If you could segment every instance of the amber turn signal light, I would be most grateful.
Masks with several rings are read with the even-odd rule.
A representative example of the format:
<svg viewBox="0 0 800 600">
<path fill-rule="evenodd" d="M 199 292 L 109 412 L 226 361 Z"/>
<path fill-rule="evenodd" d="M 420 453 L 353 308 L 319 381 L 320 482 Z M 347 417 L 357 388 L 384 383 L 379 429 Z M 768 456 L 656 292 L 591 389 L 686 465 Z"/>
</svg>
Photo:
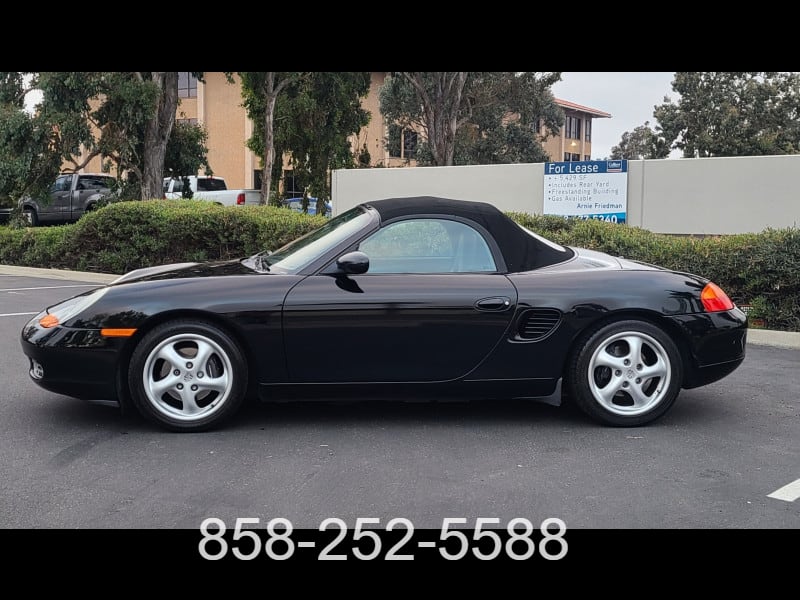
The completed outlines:
<svg viewBox="0 0 800 600">
<path fill-rule="evenodd" d="M 104 328 L 100 330 L 103 337 L 130 337 L 136 332 L 136 328 Z"/>
<path fill-rule="evenodd" d="M 48 314 L 39 320 L 39 325 L 44 328 L 51 328 L 58 325 L 59 321 L 57 317 L 52 314 Z"/>
</svg>

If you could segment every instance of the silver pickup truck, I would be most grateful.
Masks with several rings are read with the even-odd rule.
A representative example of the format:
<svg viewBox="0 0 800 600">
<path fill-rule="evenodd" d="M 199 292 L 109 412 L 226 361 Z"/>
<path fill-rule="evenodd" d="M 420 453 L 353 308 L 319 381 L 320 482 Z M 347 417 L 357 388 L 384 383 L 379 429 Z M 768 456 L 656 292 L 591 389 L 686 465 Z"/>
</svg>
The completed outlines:
<svg viewBox="0 0 800 600">
<path fill-rule="evenodd" d="M 65 173 L 59 175 L 48 191 L 48 199 L 43 201 L 30 197 L 21 199 L 22 210 L 30 225 L 34 226 L 43 223 L 70 223 L 76 221 L 87 212 L 101 205 L 105 200 L 111 196 L 117 180 L 111 175 L 99 173 Z"/>
</svg>

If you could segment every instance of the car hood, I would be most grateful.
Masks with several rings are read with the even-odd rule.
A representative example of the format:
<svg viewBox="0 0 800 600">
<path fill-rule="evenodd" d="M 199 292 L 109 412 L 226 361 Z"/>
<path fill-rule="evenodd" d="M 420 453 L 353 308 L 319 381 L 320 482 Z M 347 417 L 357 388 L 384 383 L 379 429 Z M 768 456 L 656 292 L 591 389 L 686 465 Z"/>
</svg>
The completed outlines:
<svg viewBox="0 0 800 600">
<path fill-rule="evenodd" d="M 264 274 L 245 265 L 242 261 L 238 260 L 175 263 L 138 269 L 129 272 L 112 281 L 110 285 L 114 285 L 133 282 L 150 281 L 173 279 L 243 275 L 255 275 Z"/>
</svg>

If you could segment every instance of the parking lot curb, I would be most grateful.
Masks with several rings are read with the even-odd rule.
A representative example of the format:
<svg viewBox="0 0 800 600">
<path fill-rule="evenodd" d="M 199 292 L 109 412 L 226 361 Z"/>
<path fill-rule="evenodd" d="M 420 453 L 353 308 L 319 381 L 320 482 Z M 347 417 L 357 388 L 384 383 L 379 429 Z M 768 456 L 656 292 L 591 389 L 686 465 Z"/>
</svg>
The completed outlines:
<svg viewBox="0 0 800 600">
<path fill-rule="evenodd" d="M 85 272 L 55 269 L 0 265 L 0 275 L 8 275 L 34 277 L 63 280 L 78 281 L 103 284 L 108 283 L 120 276 L 116 274 Z"/>
<path fill-rule="evenodd" d="M 748 343 L 758 345 L 768 345 L 778 347 L 794 349 L 800 349 L 800 332 L 774 331 L 775 330 L 755 329 L 752 328 L 748 330 Z"/>
<path fill-rule="evenodd" d="M 118 274 L 96 273 L 54 269 L 0 265 L 0 275 L 10 275 L 34 277 L 73 281 L 78 281 L 102 284 L 109 283 L 118 277 Z M 800 332 L 792 332 L 750 328 L 748 332 L 748 344 L 763 345 L 792 349 L 800 349 Z"/>
</svg>

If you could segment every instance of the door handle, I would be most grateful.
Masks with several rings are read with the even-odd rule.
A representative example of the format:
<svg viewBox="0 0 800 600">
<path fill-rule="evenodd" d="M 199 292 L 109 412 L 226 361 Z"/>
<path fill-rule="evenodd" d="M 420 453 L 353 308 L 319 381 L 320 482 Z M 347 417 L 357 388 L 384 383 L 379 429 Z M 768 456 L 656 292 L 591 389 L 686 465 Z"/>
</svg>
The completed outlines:
<svg viewBox="0 0 800 600">
<path fill-rule="evenodd" d="M 483 311 L 504 311 L 511 307 L 511 302 L 510 297 L 498 296 L 496 297 L 490 297 L 479 300 L 475 302 L 475 309 Z"/>
</svg>

